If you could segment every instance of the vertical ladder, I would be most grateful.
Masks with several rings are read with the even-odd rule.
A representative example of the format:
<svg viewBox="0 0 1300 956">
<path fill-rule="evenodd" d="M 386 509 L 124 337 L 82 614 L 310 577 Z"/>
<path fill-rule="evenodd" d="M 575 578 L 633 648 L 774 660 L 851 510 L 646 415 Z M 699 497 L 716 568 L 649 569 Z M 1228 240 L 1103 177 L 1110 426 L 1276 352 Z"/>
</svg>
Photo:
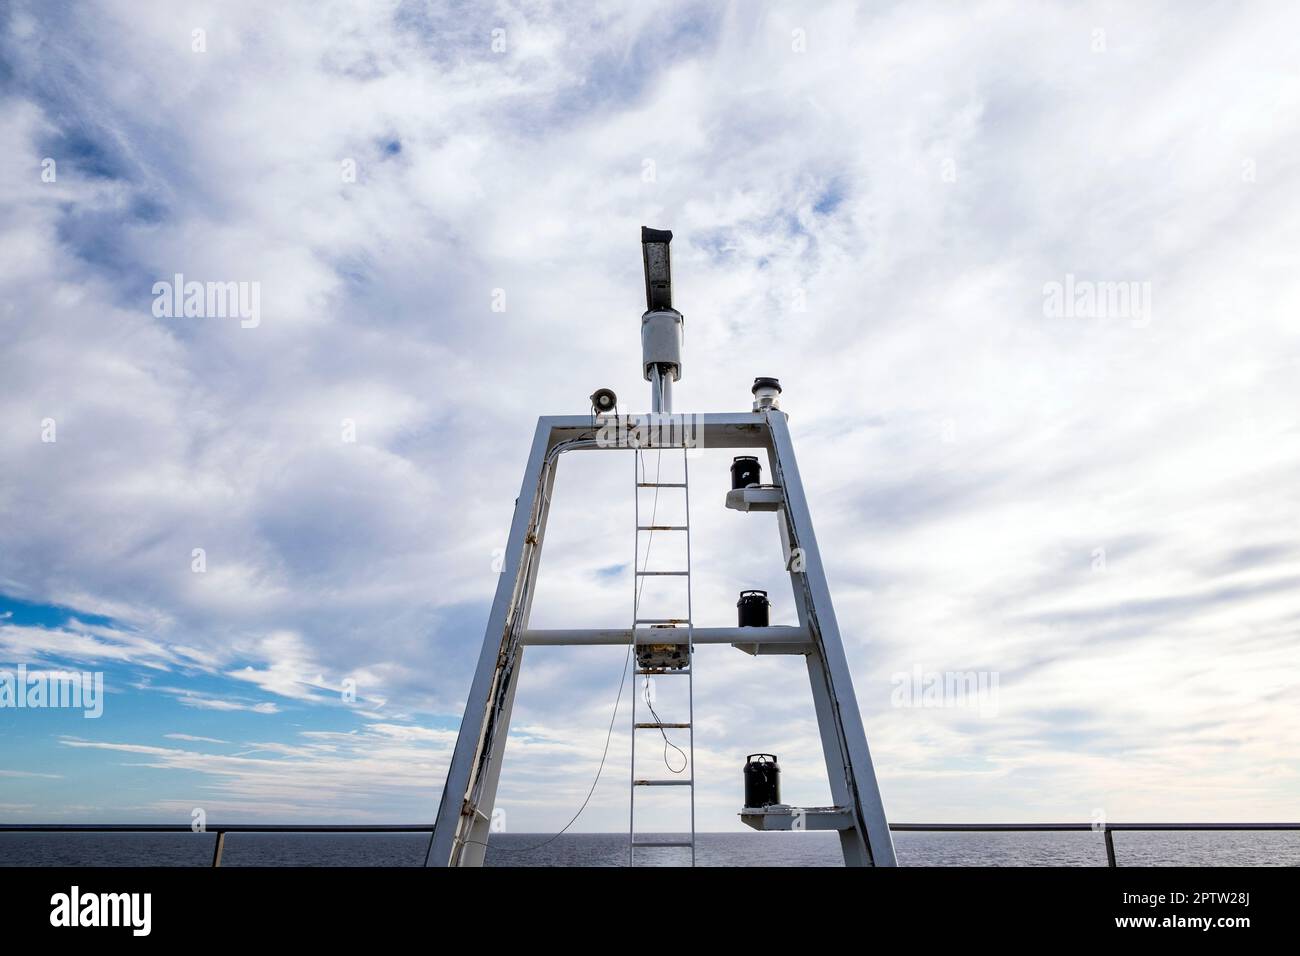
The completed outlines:
<svg viewBox="0 0 1300 956">
<path fill-rule="evenodd" d="M 634 599 L 631 658 L 634 678 L 632 699 L 631 772 L 628 865 L 635 866 L 635 851 L 639 848 L 689 847 L 692 867 L 696 858 L 693 723 L 693 675 L 694 663 L 690 532 L 689 471 L 686 448 L 682 448 L 682 482 L 661 482 L 658 464 L 654 481 L 646 481 L 643 450 L 636 450 L 634 463 L 636 532 L 633 569 Z M 636 799 L 640 787 L 688 787 L 690 803 L 689 839 L 638 839 L 636 825 Z M 636 775 L 636 743 L 638 733 L 648 731 L 658 732 L 665 740 L 665 752 L 671 747 L 684 752 L 668 739 L 667 730 L 685 730 L 687 734 L 686 762 L 682 769 L 683 776 L 651 778 Z M 644 581 L 652 577 L 681 577 L 686 580 L 685 618 L 671 614 L 663 617 L 648 616 L 641 602 Z M 687 720 L 683 722 L 665 722 L 648 699 L 651 679 L 659 677 L 684 677 L 687 684 Z M 660 630 L 666 639 L 655 643 L 684 643 L 686 650 L 685 666 L 643 668 L 637 652 L 638 634 L 644 629 Z M 685 534 L 685 569 L 650 570 L 649 554 L 655 533 Z M 684 494 L 685 516 L 681 525 L 656 524 L 659 495 L 662 489 L 679 490 Z M 642 488 L 654 488 L 654 505 L 649 522 L 642 524 L 640 497 Z M 651 719 L 643 721 L 638 712 L 638 703 L 643 703 Z M 663 452 L 659 449 L 657 460 L 661 462 Z"/>
</svg>

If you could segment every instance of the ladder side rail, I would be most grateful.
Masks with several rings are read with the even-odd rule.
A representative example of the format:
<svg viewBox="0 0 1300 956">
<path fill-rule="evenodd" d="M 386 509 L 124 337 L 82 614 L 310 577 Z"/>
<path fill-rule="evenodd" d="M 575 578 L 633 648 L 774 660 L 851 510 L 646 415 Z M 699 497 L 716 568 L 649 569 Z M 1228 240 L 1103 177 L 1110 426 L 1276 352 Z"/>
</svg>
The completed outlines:
<svg viewBox="0 0 1300 956">
<path fill-rule="evenodd" d="M 642 454 L 639 449 L 634 449 L 633 459 L 634 469 L 634 553 L 632 582 L 634 602 L 633 609 L 633 623 L 630 639 L 633 645 L 630 656 L 630 666 L 632 670 L 631 719 L 632 728 L 629 773 L 629 812 L 628 867 L 634 867 L 636 776 L 637 699 L 639 695 L 636 673 L 638 666 L 636 646 L 635 621 L 639 611 L 639 579 L 636 574 L 640 561 L 640 469 Z"/>
<path fill-rule="evenodd" d="M 685 619 L 663 619 L 667 623 L 684 623 L 686 627 L 687 665 L 679 670 L 645 671 L 637 664 L 633 664 L 633 676 L 647 678 L 652 674 L 656 676 L 687 676 L 688 723 L 666 723 L 656 716 L 655 721 L 641 722 L 637 714 L 638 699 L 643 691 L 640 686 L 634 687 L 632 714 L 631 766 L 628 864 L 635 866 L 635 848 L 689 847 L 691 851 L 691 866 L 695 865 L 695 827 L 693 721 L 693 689 L 694 651 L 692 606 L 690 538 L 689 471 L 685 456 L 688 450 L 683 446 L 683 482 L 661 482 L 658 474 L 654 482 L 643 481 L 640 466 L 646 449 L 638 449 L 636 490 L 644 487 L 665 488 L 683 488 L 686 513 L 685 524 L 666 528 L 656 525 L 643 525 L 640 515 L 640 498 L 637 490 L 635 510 L 636 546 L 633 569 L 634 605 L 634 622 L 629 638 L 636 642 L 636 625 L 640 620 L 643 577 L 656 574 L 671 574 L 685 577 L 687 590 Z M 637 840 L 635 809 L 637 787 L 685 786 L 690 788 L 690 831 L 688 840 Z M 689 734 L 687 775 L 686 779 L 637 779 L 635 761 L 637 730 L 654 729 L 663 734 L 665 728 L 686 728 Z M 686 570 L 670 572 L 647 572 L 641 569 L 643 554 L 641 543 L 642 532 L 646 534 L 645 565 L 649 567 L 649 549 L 657 530 L 680 530 L 686 533 Z"/>
<path fill-rule="evenodd" d="M 686 570 L 687 605 L 688 675 L 688 737 L 690 785 L 690 834 L 691 866 L 696 864 L 695 795 L 696 770 L 694 744 L 693 684 L 695 667 L 694 650 L 692 556 L 690 527 L 691 523 L 689 463 L 689 449 L 683 447 L 683 476 L 685 503 Z"/>
</svg>

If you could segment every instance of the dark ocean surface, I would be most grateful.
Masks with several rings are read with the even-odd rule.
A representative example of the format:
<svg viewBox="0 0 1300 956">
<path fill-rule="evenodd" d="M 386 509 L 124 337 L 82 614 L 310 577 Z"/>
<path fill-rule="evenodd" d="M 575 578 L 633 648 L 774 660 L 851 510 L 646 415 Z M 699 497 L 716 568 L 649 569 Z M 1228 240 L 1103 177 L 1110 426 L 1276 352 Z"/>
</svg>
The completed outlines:
<svg viewBox="0 0 1300 956">
<path fill-rule="evenodd" d="M 210 834 L 42 834 L 0 833 L 0 866 L 211 866 L 215 837 Z M 1102 835 L 1086 832 L 1046 833 L 898 833 L 895 842 L 900 864 L 914 866 L 1105 866 L 1106 860 Z M 429 838 L 420 834 L 233 834 L 227 835 L 222 866 L 413 866 L 421 864 Z M 1300 866 L 1300 832 L 1120 832 L 1113 835 L 1119 866 L 1210 865 Z M 697 840 L 697 864 L 704 866 L 841 866 L 837 835 L 830 833 L 741 833 L 699 833 Z M 493 834 L 486 862 L 492 866 L 623 866 L 627 859 L 627 834 L 577 834 L 566 834 L 539 848 L 548 834 Z M 689 850 L 668 848 L 638 850 L 637 864 L 669 866 L 689 863 Z"/>
</svg>

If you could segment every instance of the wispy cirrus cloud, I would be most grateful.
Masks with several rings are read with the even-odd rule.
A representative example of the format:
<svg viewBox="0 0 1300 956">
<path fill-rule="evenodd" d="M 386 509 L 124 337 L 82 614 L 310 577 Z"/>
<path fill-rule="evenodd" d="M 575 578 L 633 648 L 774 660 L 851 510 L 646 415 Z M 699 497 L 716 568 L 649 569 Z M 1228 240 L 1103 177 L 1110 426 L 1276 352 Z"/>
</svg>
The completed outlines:
<svg viewBox="0 0 1300 956">
<path fill-rule="evenodd" d="M 190 651 L 129 630 L 83 625 L 74 620 L 62 628 L 29 627 L 12 625 L 0 625 L 0 657 L 16 660 L 33 661 L 64 660 L 87 663 L 104 662 L 128 662 L 156 670 L 169 670 L 176 667 L 200 667 L 212 659 L 209 655 Z"/>
</svg>

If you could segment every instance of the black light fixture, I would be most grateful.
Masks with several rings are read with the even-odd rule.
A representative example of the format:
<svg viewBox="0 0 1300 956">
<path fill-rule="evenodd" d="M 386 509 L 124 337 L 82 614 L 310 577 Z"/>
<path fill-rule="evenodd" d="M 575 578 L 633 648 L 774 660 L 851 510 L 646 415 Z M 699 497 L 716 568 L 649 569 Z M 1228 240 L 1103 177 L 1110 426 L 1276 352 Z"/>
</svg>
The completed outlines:
<svg viewBox="0 0 1300 956">
<path fill-rule="evenodd" d="M 761 485 L 761 466 L 756 456 L 736 456 L 731 467 L 732 490 Z"/>
<path fill-rule="evenodd" d="M 592 409 L 595 414 L 601 414 L 614 410 L 617 405 L 617 398 L 616 394 L 613 390 L 606 388 L 601 388 L 593 392 L 590 399 Z"/>
<path fill-rule="evenodd" d="M 738 613 L 738 626 L 743 627 L 768 627 L 770 620 L 770 604 L 766 591 L 757 589 L 743 590 L 737 603 Z"/>
</svg>

